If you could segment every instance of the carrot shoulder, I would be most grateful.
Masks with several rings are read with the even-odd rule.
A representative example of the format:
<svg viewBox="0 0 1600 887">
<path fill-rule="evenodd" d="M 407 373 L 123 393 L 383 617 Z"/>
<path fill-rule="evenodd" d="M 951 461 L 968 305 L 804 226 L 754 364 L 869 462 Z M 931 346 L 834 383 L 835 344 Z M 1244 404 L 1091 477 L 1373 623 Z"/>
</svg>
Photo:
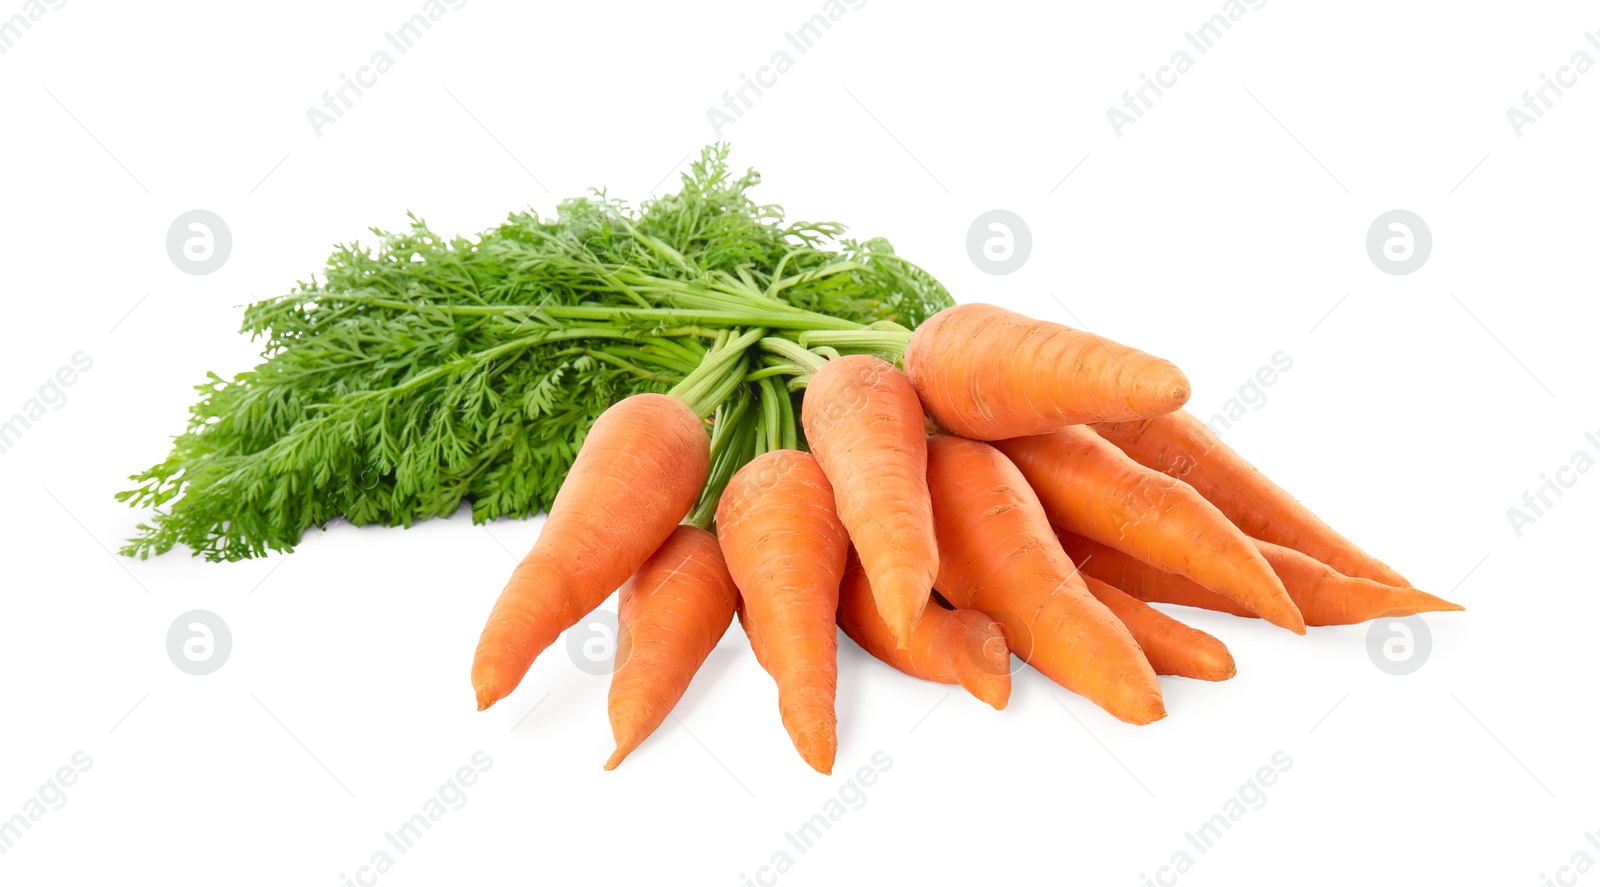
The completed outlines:
<svg viewBox="0 0 1600 887">
<path fill-rule="evenodd" d="M 825 774 L 831 771 L 837 747 L 835 703 L 837 669 L 835 617 L 849 539 L 835 511 L 833 492 L 820 466 L 811 455 L 793 450 L 774 450 L 757 457 L 738 471 L 723 492 L 717 510 L 718 535 L 729 571 L 740 593 L 739 616 L 758 660 L 777 685 L 781 718 L 797 750 L 810 766 Z"/>
<path fill-rule="evenodd" d="M 664 395 L 649 393 L 630 396 L 608 408 L 592 425 L 532 549 L 517 567 L 493 607 L 479 641 L 472 666 L 472 680 L 480 711 L 515 689 L 537 655 L 585 615 L 595 609 L 668 538 L 696 500 L 709 470 L 709 436 L 700 419 L 682 402 Z"/>
<path fill-rule="evenodd" d="M 1144 421 L 1095 425 L 1095 430 L 1140 463 L 1187 482 L 1249 536 L 1304 552 L 1342 574 L 1396 586 L 1411 585 L 1403 576 L 1337 532 L 1222 441 L 1194 415 L 1182 410 Z"/>
<path fill-rule="evenodd" d="M 687 689 L 691 679 L 731 624 L 738 595 L 715 536 L 696 527 L 681 524 L 661 547 L 630 577 L 620 592 L 618 644 L 607 709 L 617 748 L 604 767 L 612 770 L 663 722 Z"/>
<path fill-rule="evenodd" d="M 904 356 L 904 367 L 928 413 L 946 429 L 972 439 L 989 440 L 1043 433 L 1073 424 L 1124 420 L 1159 415 L 1183 406 L 1191 390 L 1184 374 L 1169 362 L 1087 332 L 1021 315 L 992 305 L 973 303 L 946 308 L 917 327 Z"/>
<path fill-rule="evenodd" d="M 993 444 L 1010 458 L 1037 493 L 1052 524 L 1124 552 L 1161 569 L 1182 575 L 1231 599 L 1274 624 L 1303 635 L 1305 623 L 1279 579 L 1249 539 L 1216 508 L 1185 483 L 1137 463 L 1087 427 L 1075 426 L 1041 435 L 998 441 Z"/>
<path fill-rule="evenodd" d="M 1039 501 L 1020 473 L 1001 452 L 990 445 L 952 436 L 930 438 L 928 472 L 941 558 L 936 587 L 957 607 L 980 610 L 1001 623 L 1009 647 L 1028 663 L 1065 688 L 1086 697 L 1121 720 L 1144 725 L 1166 716 L 1156 675 L 1126 627 L 1092 596 L 1053 534 Z"/>
<path fill-rule="evenodd" d="M 1225 645 L 1215 637 L 1181 622 L 1094 577 L 1086 575 L 1084 579 L 1090 592 L 1127 627 L 1157 673 L 1208 681 L 1227 680 L 1236 674 L 1235 661 Z"/>
<path fill-rule="evenodd" d="M 1384 616 L 1463 610 L 1461 606 L 1412 587 L 1391 586 L 1365 579 L 1345 576 L 1310 556 L 1270 543 L 1254 540 L 1281 579 L 1310 626 L 1355 624 Z M 1085 574 L 1096 577 L 1145 602 L 1184 605 L 1249 617 L 1256 616 L 1230 599 L 1210 591 L 1179 575 L 1164 572 L 1138 559 L 1085 538 L 1064 533 L 1060 540 Z"/>
<path fill-rule="evenodd" d="M 867 575 L 852 552 L 841 587 L 837 620 L 843 632 L 870 654 L 903 673 L 926 680 L 962 686 L 976 697 L 997 709 L 1005 708 L 1010 694 L 1010 654 L 1001 627 L 986 614 L 968 609 L 948 610 L 936 603 L 929 603 L 917 619 L 908 647 L 900 647 L 878 610 Z"/>
<path fill-rule="evenodd" d="M 867 355 L 852 355 L 831 360 L 811 377 L 802 405 L 802 420 L 808 443 L 833 487 L 836 509 L 853 542 L 870 582 L 876 605 L 900 646 L 908 644 L 916 619 L 926 605 L 939 562 L 927 482 L 924 416 L 915 391 L 906 377 L 886 361 Z"/>
</svg>

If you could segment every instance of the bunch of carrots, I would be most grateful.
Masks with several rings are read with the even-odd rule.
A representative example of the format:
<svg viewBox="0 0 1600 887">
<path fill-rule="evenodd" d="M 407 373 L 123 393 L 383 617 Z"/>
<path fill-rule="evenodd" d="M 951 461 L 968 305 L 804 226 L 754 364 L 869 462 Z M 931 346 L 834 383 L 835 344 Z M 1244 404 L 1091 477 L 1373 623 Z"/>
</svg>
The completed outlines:
<svg viewBox="0 0 1600 887">
<path fill-rule="evenodd" d="M 1220 682 L 1235 675 L 1234 660 L 1224 643 L 1149 605 L 1176 604 L 1260 618 L 1291 631 L 1462 607 L 1422 591 L 1328 526 L 1181 409 L 1191 394 L 1187 377 L 1172 363 L 1092 334 L 982 304 L 947 307 L 911 331 L 886 327 L 769 338 L 760 328 L 722 342 L 672 392 L 629 395 L 606 410 L 589 430 L 535 544 L 500 594 L 479 640 L 470 674 L 480 711 L 512 692 L 542 651 L 620 588 L 620 636 L 609 700 L 614 767 L 659 727 L 736 615 L 760 664 L 776 682 L 781 720 L 803 760 L 829 773 L 836 754 L 836 627 L 876 658 L 913 677 L 961 686 L 998 710 L 1009 700 L 1011 654 L 1125 722 L 1147 725 L 1166 716 L 1158 674 Z M 755 342 L 769 359 L 747 366 Z"/>
</svg>

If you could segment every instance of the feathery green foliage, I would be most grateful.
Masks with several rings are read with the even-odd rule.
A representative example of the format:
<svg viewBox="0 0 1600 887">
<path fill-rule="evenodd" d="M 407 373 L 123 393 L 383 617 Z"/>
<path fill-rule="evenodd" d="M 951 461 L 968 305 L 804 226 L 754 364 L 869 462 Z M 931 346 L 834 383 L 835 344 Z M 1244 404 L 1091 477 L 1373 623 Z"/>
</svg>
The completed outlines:
<svg viewBox="0 0 1600 887">
<path fill-rule="evenodd" d="M 781 209 L 749 199 L 758 174 L 730 175 L 726 146 L 708 147 L 682 178 L 682 190 L 633 208 L 600 192 L 562 202 L 553 218 L 520 212 L 477 238 L 441 238 L 413 215 L 410 231 L 376 234 L 377 247 L 339 246 L 321 276 L 246 309 L 243 330 L 263 342 L 262 362 L 229 380 L 210 373 L 168 458 L 132 478 L 137 485 L 117 498 L 156 511 L 122 553 L 143 558 L 182 544 L 210 560 L 235 560 L 292 549 L 307 529 L 342 517 L 354 524 L 404 525 L 453 512 L 468 501 L 475 521 L 536 513 L 551 503 L 591 423 L 609 405 L 634 392 L 671 390 L 704 363 L 709 367 L 686 383 L 688 403 L 703 415 L 738 419 L 722 440 L 720 469 L 728 476 L 760 443 L 752 427 L 764 397 L 791 396 L 779 376 L 804 376 L 808 369 L 768 347 L 776 340 L 799 348 L 802 334 L 827 332 L 832 347 L 858 332 L 880 348 L 885 329 L 891 341 L 951 302 L 944 288 L 881 240 L 851 241 L 837 223 L 785 222 Z M 789 427 L 762 432 L 769 440 L 794 440 L 793 410 L 779 410 Z"/>
</svg>

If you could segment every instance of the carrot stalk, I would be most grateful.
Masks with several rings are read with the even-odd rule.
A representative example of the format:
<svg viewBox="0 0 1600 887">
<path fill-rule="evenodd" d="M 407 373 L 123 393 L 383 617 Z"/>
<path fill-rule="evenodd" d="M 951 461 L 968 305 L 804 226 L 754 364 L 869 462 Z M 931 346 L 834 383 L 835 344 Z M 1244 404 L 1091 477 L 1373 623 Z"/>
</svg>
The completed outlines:
<svg viewBox="0 0 1600 887">
<path fill-rule="evenodd" d="M 885 361 L 869 355 L 849 355 L 832 360 L 812 375 L 803 401 L 802 420 L 808 443 L 833 487 L 837 512 L 858 552 L 880 614 L 888 624 L 899 648 L 910 643 L 914 624 L 927 603 L 939 562 L 927 482 L 924 417 L 915 391 L 906 377 Z"/>
<path fill-rule="evenodd" d="M 660 548 L 630 577 L 620 591 L 618 643 L 608 702 L 608 713 L 617 748 L 605 765 L 606 771 L 614 768 L 663 722 L 686 690 L 695 673 L 730 626 L 738 595 L 715 536 L 697 527 L 680 525 Z"/>
<path fill-rule="evenodd" d="M 1038 494 L 1052 524 L 1117 549 L 1164 570 L 1180 574 L 1231 599 L 1274 624 L 1304 635 L 1305 622 L 1277 576 L 1249 539 L 1220 512 L 1185 483 L 1137 463 L 1086 427 L 1075 426 L 1042 435 L 998 441 L 993 444 L 1010 458 Z"/>
<path fill-rule="evenodd" d="M 1095 425 L 1095 430 L 1141 464 L 1187 482 L 1249 536 L 1303 552 L 1347 576 L 1368 579 L 1391 586 L 1409 586 L 1411 582 L 1337 532 L 1234 451 L 1193 415 L 1182 410 L 1144 421 Z"/>
<path fill-rule="evenodd" d="M 1226 681 L 1237 673 L 1233 656 L 1221 641 L 1211 635 L 1183 623 L 1092 576 L 1084 575 L 1088 590 L 1127 627 L 1156 673 L 1208 681 Z"/>
<path fill-rule="evenodd" d="M 706 479 L 709 463 L 709 439 L 701 419 L 684 403 L 666 395 L 647 393 L 627 397 L 606 410 L 593 424 L 551 509 L 536 543 L 515 570 L 492 609 L 477 646 L 472 667 L 472 681 L 481 711 L 515 689 L 537 655 L 613 593 L 671 534 L 693 504 Z"/>
<path fill-rule="evenodd" d="M 1049 678 L 1130 723 L 1146 724 L 1166 716 L 1156 675 L 1126 627 L 1092 595 L 1056 539 L 1036 495 L 1021 474 L 1000 451 L 984 443 L 943 435 L 929 439 L 928 472 L 941 564 L 936 586 L 956 607 L 981 610 L 1000 622 L 1010 649 Z"/>
<path fill-rule="evenodd" d="M 944 309 L 917 328 L 904 354 L 904 366 L 928 413 L 946 429 L 969 438 L 989 440 L 1044 433 L 1073 424 L 1124 420 L 1159 415 L 1181 407 L 1190 395 L 1189 381 L 1174 364 L 1090 333 L 1031 318 L 990 305 L 971 303 Z"/>
<path fill-rule="evenodd" d="M 1462 606 L 1411 587 L 1391 586 L 1358 577 L 1346 577 L 1306 554 L 1255 539 L 1257 546 L 1282 580 L 1310 626 L 1353 625 L 1383 616 L 1464 610 Z M 1184 605 L 1249 617 L 1256 616 L 1230 599 L 1210 591 L 1179 575 L 1164 572 L 1131 556 L 1079 536 L 1062 533 L 1061 542 L 1086 575 L 1097 577 L 1146 602 Z"/>
<path fill-rule="evenodd" d="M 1010 652 L 999 624 L 983 613 L 967 609 L 948 610 L 935 603 L 927 604 L 914 626 L 909 646 L 900 647 L 879 611 L 867 574 L 852 550 L 840 591 L 837 621 L 843 631 L 871 655 L 906 674 L 929 681 L 961 685 L 980 700 L 999 710 L 1007 705 L 1011 687 Z"/>
<path fill-rule="evenodd" d="M 728 567 L 740 593 L 739 617 L 759 662 L 777 684 L 781 719 L 801 757 L 817 771 L 830 774 L 837 747 L 835 703 L 837 670 L 835 618 L 849 540 L 835 510 L 833 492 L 820 466 L 810 454 L 780 448 L 758 456 L 738 471 L 723 492 L 717 512 L 717 531 Z"/>
</svg>

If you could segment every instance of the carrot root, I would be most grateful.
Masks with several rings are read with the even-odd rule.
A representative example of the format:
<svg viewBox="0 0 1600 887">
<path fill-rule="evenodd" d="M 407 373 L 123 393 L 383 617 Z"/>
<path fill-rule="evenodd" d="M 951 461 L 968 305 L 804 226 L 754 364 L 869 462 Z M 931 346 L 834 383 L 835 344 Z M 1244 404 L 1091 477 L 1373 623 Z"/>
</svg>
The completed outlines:
<svg viewBox="0 0 1600 887">
<path fill-rule="evenodd" d="M 618 645 L 607 710 L 617 748 L 605 765 L 606 771 L 614 768 L 660 726 L 687 689 L 692 678 L 731 624 L 738 595 L 715 537 L 700 528 L 681 524 L 661 547 L 628 579 L 620 594 Z"/>
</svg>

